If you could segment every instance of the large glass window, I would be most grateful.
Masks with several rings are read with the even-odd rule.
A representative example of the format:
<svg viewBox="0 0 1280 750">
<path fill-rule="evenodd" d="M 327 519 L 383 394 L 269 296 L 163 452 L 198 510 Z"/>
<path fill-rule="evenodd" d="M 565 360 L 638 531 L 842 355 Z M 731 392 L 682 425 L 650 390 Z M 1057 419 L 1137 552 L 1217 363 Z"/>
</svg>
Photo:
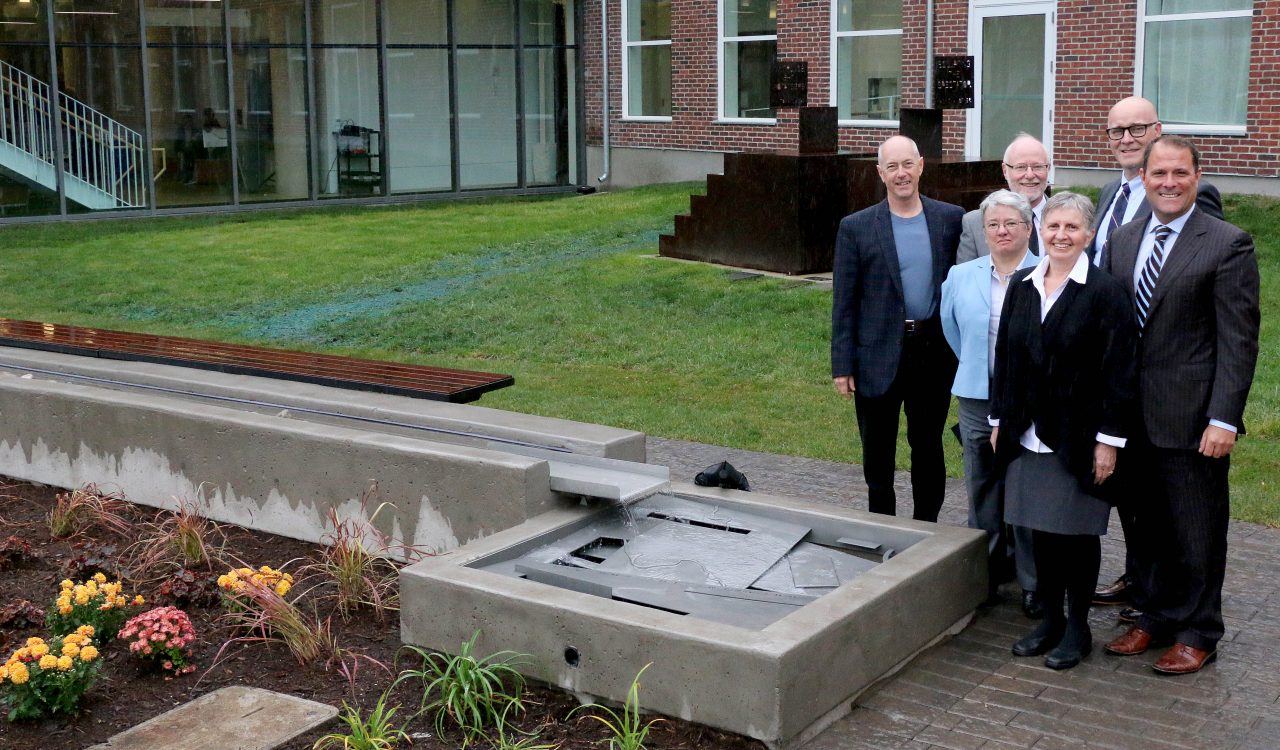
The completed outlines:
<svg viewBox="0 0 1280 750">
<path fill-rule="evenodd" d="M 669 118 L 671 114 L 671 76 L 672 72 L 671 13 L 671 0 L 625 0 L 623 21 L 624 57 L 624 117 L 652 117 Z"/>
<path fill-rule="evenodd" d="M 223 21 L 223 4 L 178 4 L 163 0 L 146 0 L 146 28 L 155 188 L 157 207 L 170 207 L 230 203 L 232 196 L 232 169 L 230 148 L 231 116 L 227 86 L 227 62 Z M 234 12 L 231 21 L 233 27 L 245 21 Z"/>
<path fill-rule="evenodd" d="M 776 114 L 770 106 L 770 77 L 773 62 L 776 58 L 777 32 L 777 0 L 719 0 L 720 15 L 721 117 L 729 119 L 772 119 Z"/>
<path fill-rule="evenodd" d="M 319 191 L 322 196 L 367 196 L 383 194 L 385 169 L 384 138 L 381 125 L 380 85 L 377 40 L 377 0 L 317 0 L 313 6 L 314 43 L 313 58 L 316 86 L 316 116 L 315 135 L 320 156 L 317 164 Z"/>
<path fill-rule="evenodd" d="M 445 0 L 386 0 L 386 35 L 388 46 L 386 62 L 388 125 L 391 146 L 389 164 L 392 191 L 397 193 L 452 190 L 452 158 L 447 7 Z"/>
<path fill-rule="evenodd" d="M 44 21 L 36 25 L 32 17 L 12 15 L 0 28 L 8 41 L 17 38 L 30 40 L 30 44 L 0 44 L 0 87 L 4 106 L 0 108 L 0 217 L 26 216 L 58 213 L 59 209 L 57 188 L 55 129 L 48 105 L 50 90 L 50 68 Z"/>
<path fill-rule="evenodd" d="M 577 164 L 576 135 L 578 131 L 575 62 L 574 51 L 571 47 L 574 31 L 574 3 L 570 0 L 523 0 L 521 7 L 524 151 L 524 182 L 530 186 L 566 185 L 576 181 Z"/>
<path fill-rule="evenodd" d="M 276 0 L 270 3 L 232 4 L 231 20 L 233 76 L 235 111 L 234 117 L 240 202 L 247 203 L 302 199 L 309 197 L 307 133 L 305 20 L 302 0 Z"/>
<path fill-rule="evenodd" d="M 833 0 L 833 43 L 834 53 L 833 98 L 840 120 L 853 122 L 864 121 L 892 123 L 898 119 L 902 52 L 902 0 Z"/>
<path fill-rule="evenodd" d="M 1253 0 L 1146 0 L 1143 5 L 1141 71 L 1142 94 L 1155 103 L 1163 124 L 1190 132 L 1243 131 L 1246 121 Z"/>
</svg>

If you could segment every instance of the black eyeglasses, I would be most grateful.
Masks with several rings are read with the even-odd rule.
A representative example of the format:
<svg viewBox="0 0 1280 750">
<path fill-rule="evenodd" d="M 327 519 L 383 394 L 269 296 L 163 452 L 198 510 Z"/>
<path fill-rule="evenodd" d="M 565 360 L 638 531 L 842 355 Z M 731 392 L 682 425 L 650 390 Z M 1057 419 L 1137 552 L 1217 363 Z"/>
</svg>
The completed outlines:
<svg viewBox="0 0 1280 750">
<path fill-rule="evenodd" d="M 1134 138 L 1139 138 L 1145 135 L 1148 128 L 1157 125 L 1158 121 L 1147 123 L 1137 123 L 1124 127 L 1119 127 L 1107 128 L 1105 131 L 1110 140 L 1118 141 L 1122 140 L 1126 131 Z"/>
</svg>

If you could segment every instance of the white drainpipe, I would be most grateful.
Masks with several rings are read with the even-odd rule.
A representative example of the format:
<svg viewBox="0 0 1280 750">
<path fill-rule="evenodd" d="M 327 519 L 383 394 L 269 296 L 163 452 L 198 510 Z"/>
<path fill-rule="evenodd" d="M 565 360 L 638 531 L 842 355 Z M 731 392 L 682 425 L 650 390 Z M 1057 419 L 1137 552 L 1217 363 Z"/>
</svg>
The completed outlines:
<svg viewBox="0 0 1280 750">
<path fill-rule="evenodd" d="M 602 81 L 602 109 L 603 125 L 602 129 L 603 173 L 597 178 L 598 182 L 603 183 L 608 179 L 610 172 L 609 90 L 608 48 L 609 44 L 607 15 L 608 11 L 608 0 L 601 0 L 600 4 L 601 16 L 601 49 L 602 63 L 601 67 Z"/>
</svg>

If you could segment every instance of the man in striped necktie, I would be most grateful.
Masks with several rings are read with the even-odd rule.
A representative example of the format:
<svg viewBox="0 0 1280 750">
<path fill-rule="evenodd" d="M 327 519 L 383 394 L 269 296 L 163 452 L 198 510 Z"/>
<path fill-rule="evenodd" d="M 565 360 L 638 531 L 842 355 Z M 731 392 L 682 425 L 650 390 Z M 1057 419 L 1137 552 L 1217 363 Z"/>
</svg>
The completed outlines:
<svg viewBox="0 0 1280 750">
<path fill-rule="evenodd" d="M 1138 538 L 1126 539 L 1150 559 L 1149 572 L 1141 583 L 1146 595 L 1137 624 L 1106 647 L 1116 655 L 1136 655 L 1155 645 L 1174 645 L 1152 665 L 1157 672 L 1180 675 L 1197 671 L 1213 658 L 1224 631 L 1221 604 L 1227 545 L 1229 456 L 1239 435 L 1244 433 L 1243 414 L 1259 351 L 1259 272 L 1251 236 L 1230 224 L 1212 217 L 1195 204 L 1201 171 L 1199 153 L 1190 140 L 1164 134 L 1147 146 L 1140 169 L 1152 214 L 1146 222 L 1131 222 L 1113 232 L 1104 266 L 1130 290 L 1141 335 L 1138 350 L 1138 436 L 1121 460 L 1130 459 L 1129 491 L 1136 494 Z"/>
</svg>

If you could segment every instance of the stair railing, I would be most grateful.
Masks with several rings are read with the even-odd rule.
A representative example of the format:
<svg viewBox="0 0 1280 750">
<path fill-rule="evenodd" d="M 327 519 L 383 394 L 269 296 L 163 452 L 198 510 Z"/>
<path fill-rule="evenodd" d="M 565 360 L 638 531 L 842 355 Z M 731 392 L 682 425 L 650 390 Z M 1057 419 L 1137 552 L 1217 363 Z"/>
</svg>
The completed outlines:
<svg viewBox="0 0 1280 750">
<path fill-rule="evenodd" d="M 79 100 L 60 92 L 59 99 L 63 140 L 65 173 L 112 197 L 116 207 L 140 207 L 146 204 L 146 186 L 143 165 L 143 136 Z M 50 93 L 48 85 L 13 66 L 0 60 L 0 139 L 50 166 L 56 162 L 56 154 L 49 127 Z"/>
</svg>

